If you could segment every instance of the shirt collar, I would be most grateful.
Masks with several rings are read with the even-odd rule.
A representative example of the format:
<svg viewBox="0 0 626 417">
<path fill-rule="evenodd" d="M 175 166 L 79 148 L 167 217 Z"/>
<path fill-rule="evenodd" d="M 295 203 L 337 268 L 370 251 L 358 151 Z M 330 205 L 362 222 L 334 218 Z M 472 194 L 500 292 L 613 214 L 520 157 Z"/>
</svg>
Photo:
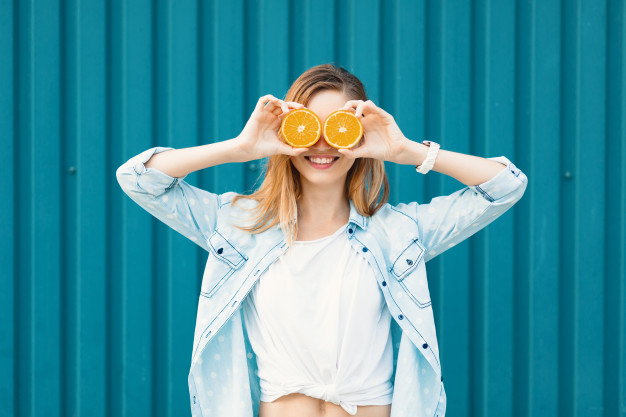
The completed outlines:
<svg viewBox="0 0 626 417">
<path fill-rule="evenodd" d="M 367 229 L 369 221 L 369 217 L 364 216 L 359 213 L 356 208 L 352 200 L 349 200 L 350 206 L 350 210 L 349 223 L 353 223 L 365 230 Z"/>
</svg>

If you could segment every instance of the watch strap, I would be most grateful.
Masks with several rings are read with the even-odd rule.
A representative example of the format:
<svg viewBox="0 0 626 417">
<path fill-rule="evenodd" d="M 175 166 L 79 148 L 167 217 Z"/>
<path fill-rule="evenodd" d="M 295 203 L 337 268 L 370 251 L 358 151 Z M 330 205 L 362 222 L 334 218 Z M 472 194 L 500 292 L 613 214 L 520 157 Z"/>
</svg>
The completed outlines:
<svg viewBox="0 0 626 417">
<path fill-rule="evenodd" d="M 427 155 L 422 164 L 416 166 L 416 170 L 418 173 L 425 174 L 429 172 L 433 167 L 440 148 L 439 144 L 435 142 L 427 140 L 424 140 L 422 143 L 427 146 L 429 146 L 429 150 Z"/>
</svg>

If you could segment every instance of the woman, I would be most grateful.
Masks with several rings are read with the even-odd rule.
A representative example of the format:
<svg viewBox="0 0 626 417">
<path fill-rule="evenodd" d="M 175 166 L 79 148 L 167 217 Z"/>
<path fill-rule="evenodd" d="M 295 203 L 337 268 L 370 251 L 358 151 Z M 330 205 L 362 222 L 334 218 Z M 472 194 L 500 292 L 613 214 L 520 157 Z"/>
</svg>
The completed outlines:
<svg viewBox="0 0 626 417">
<path fill-rule="evenodd" d="M 283 101 L 270 95 L 261 97 L 242 132 L 234 139 L 185 149 L 153 148 L 135 156 L 117 170 L 118 179 L 125 192 L 146 210 L 207 250 L 209 255 L 202 283 L 189 381 L 192 415 L 283 417 L 300 416 L 348 416 L 371 417 L 444 415 L 446 402 L 429 292 L 426 279 L 425 262 L 480 230 L 512 206 L 523 195 L 528 178 L 505 157 L 489 159 L 442 150 L 434 142 L 418 143 L 405 138 L 392 116 L 367 99 L 362 83 L 346 70 L 327 64 L 310 68 L 294 82 Z M 295 149 L 282 142 L 277 134 L 282 118 L 291 110 L 307 106 L 323 120 L 336 109 L 350 110 L 363 121 L 364 137 L 353 150 L 335 150 L 322 138 L 310 148 Z M 451 176 L 467 186 L 449 196 L 435 198 L 428 204 L 387 205 L 388 187 L 383 161 L 417 166 L 418 172 L 425 173 L 430 169 Z M 191 172 L 225 163 L 250 161 L 270 157 L 265 178 L 259 190 L 248 197 L 229 193 L 218 195 L 190 186 L 182 179 Z"/>
</svg>

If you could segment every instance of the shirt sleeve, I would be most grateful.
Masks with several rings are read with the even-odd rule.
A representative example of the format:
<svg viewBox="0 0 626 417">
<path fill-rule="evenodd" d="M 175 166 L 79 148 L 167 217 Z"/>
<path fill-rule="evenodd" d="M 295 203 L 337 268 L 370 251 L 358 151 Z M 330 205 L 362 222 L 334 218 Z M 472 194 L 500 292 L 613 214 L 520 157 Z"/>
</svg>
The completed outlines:
<svg viewBox="0 0 626 417">
<path fill-rule="evenodd" d="M 133 157 L 119 167 L 116 172 L 117 179 L 123 191 L 135 202 L 155 217 L 208 251 L 207 240 L 216 227 L 217 215 L 220 205 L 220 196 L 193 186 L 184 181 L 184 177 L 172 177 L 155 168 L 146 168 L 145 163 L 155 154 L 173 149 L 166 147 L 156 147 L 147 150 Z"/>
<path fill-rule="evenodd" d="M 467 186 L 447 196 L 434 197 L 428 204 L 411 203 L 405 208 L 405 212 L 414 214 L 418 227 L 422 243 L 426 247 L 425 262 L 433 258 L 479 231 L 504 213 L 516 203 L 524 194 L 528 181 L 526 175 L 519 169 L 505 156 L 490 158 L 506 166 L 492 178 L 484 183 L 473 186 Z"/>
</svg>

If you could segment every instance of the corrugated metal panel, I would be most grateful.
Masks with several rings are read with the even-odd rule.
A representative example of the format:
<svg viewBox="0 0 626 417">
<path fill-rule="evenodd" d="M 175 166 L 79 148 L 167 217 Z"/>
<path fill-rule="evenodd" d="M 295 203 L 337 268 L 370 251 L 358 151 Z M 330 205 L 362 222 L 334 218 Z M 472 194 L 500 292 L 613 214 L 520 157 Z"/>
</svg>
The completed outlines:
<svg viewBox="0 0 626 417">
<path fill-rule="evenodd" d="M 260 96 L 268 93 L 283 97 L 292 81 L 308 67 L 329 61 L 345 67 L 362 79 L 372 100 L 393 114 L 407 137 L 434 139 L 449 150 L 483 156 L 508 155 L 530 178 L 527 193 L 514 209 L 475 236 L 427 264 L 451 415 L 626 416 L 626 54 L 625 7 L 623 2 L 560 1 L 285 1 L 49 1 L 0 2 L 0 122 L 3 159 L 0 170 L 8 197 L 0 207 L 3 238 L 0 242 L 0 332 L 0 416 L 175 416 L 190 415 L 186 383 L 201 274 L 206 254 L 150 217 L 120 191 L 114 171 L 126 159 L 153 145 L 185 147 L 236 137 Z M 462 184 L 436 173 L 421 177 L 409 166 L 388 165 L 393 202 L 427 199 L 457 190 Z M 251 190 L 261 173 L 260 162 L 214 167 L 188 177 L 189 182 L 218 192 Z"/>
</svg>

